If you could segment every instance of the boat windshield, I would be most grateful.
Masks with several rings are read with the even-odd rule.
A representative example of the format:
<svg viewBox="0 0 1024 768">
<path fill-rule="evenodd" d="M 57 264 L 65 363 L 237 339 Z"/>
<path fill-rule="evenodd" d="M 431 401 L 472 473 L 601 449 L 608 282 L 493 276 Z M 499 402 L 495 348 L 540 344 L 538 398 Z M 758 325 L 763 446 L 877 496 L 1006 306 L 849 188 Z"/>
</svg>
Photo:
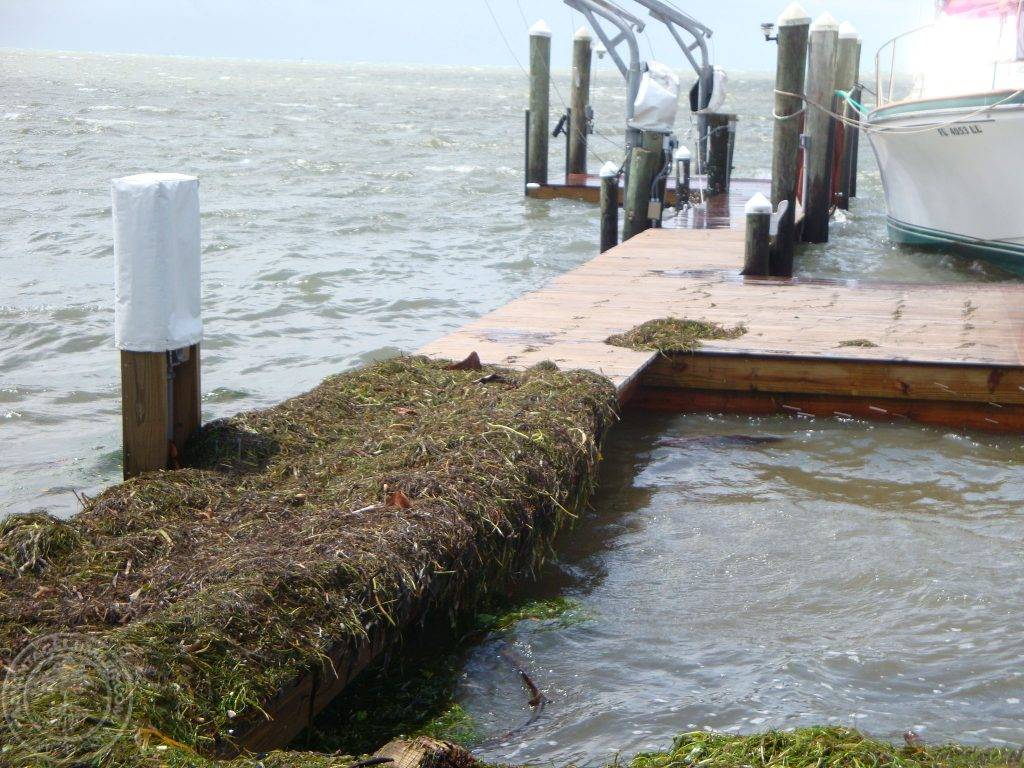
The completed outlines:
<svg viewBox="0 0 1024 768">
<path fill-rule="evenodd" d="M 883 46 L 876 59 L 877 82 L 880 106 L 893 101 L 931 99 L 953 96 L 1017 90 L 1024 88 L 1024 0 L 944 0 L 939 3 L 934 23 L 898 37 Z"/>
</svg>

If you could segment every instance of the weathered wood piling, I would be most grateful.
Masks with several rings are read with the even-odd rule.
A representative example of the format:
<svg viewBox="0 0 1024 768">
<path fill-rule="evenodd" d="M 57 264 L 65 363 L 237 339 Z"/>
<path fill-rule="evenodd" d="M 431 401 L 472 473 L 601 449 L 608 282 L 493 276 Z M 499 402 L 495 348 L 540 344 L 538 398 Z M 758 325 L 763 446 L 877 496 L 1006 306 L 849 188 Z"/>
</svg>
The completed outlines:
<svg viewBox="0 0 1024 768">
<path fill-rule="evenodd" d="M 837 112 L 845 118 L 843 122 L 836 122 L 835 131 L 843 136 L 842 151 L 838 164 L 839 170 L 839 177 L 834 185 L 836 189 L 836 207 L 845 210 L 849 209 L 852 192 L 852 176 L 855 172 L 853 161 L 853 151 L 857 128 L 850 125 L 848 121 L 859 121 L 859 115 L 845 99 L 837 99 L 838 108 Z M 846 21 L 839 26 L 838 40 L 835 91 L 853 95 L 859 75 L 859 60 L 860 38 L 855 28 Z"/>
<path fill-rule="evenodd" d="M 806 112 L 801 96 L 805 81 L 810 17 L 799 3 L 791 3 L 777 21 L 778 54 L 775 86 L 771 202 L 777 208 L 781 202 L 788 201 L 788 209 L 780 221 L 772 257 L 771 274 L 787 277 L 792 275 L 795 237 L 796 205 L 801 130 Z"/>
<path fill-rule="evenodd" d="M 710 196 L 729 192 L 737 123 L 738 119 L 736 115 L 715 113 L 706 114 L 708 130 L 708 154 L 706 166 L 707 189 Z"/>
<path fill-rule="evenodd" d="M 625 194 L 624 219 L 622 238 L 624 242 L 649 228 L 652 217 L 651 207 L 652 189 L 656 175 L 663 165 L 664 149 L 664 134 L 651 131 L 643 131 L 639 145 L 631 149 Z"/>
<path fill-rule="evenodd" d="M 620 197 L 619 188 L 619 169 L 609 161 L 602 168 L 600 174 L 601 182 L 600 205 L 600 252 L 604 252 L 618 245 L 619 213 L 619 201 Z"/>
<path fill-rule="evenodd" d="M 530 50 L 530 74 L 529 123 L 527 153 L 527 183 L 547 184 L 548 178 L 551 67 L 551 30 L 544 21 L 539 21 L 529 30 Z"/>
<path fill-rule="evenodd" d="M 832 197 L 831 190 L 832 168 L 832 133 L 833 119 L 830 113 L 834 100 L 839 23 L 827 12 L 819 16 L 810 27 L 807 80 L 805 88 L 807 109 L 805 116 L 805 130 L 808 146 L 804 171 L 806 175 L 806 198 L 803 202 L 805 213 L 803 228 L 803 240 L 812 243 L 828 242 Z"/>
<path fill-rule="evenodd" d="M 770 199 L 758 192 L 745 206 L 746 227 L 745 232 L 745 244 L 743 276 L 768 276 L 770 272 L 770 232 L 773 210 Z"/>
<path fill-rule="evenodd" d="M 567 174 L 587 174 L 587 159 L 588 134 L 590 127 L 590 88 L 593 44 L 589 31 L 584 26 L 575 33 L 573 44 L 570 103 L 571 111 L 570 117 Z"/>
<path fill-rule="evenodd" d="M 148 471 L 166 469 L 176 464 L 179 452 L 201 424 L 200 367 L 200 260 L 198 179 L 178 174 L 141 174 L 112 181 L 115 265 L 115 340 L 120 352 L 123 446 L 123 474 L 126 479 Z"/>
</svg>

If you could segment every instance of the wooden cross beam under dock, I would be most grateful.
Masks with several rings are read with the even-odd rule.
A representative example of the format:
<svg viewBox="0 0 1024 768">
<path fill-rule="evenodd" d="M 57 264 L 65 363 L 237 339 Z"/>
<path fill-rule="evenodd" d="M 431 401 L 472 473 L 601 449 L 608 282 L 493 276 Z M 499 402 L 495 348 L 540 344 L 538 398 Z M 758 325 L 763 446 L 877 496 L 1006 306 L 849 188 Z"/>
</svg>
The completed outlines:
<svg viewBox="0 0 1024 768">
<path fill-rule="evenodd" d="M 485 363 L 524 368 L 549 359 L 564 369 L 588 369 L 609 377 L 617 387 L 623 404 L 678 412 L 701 411 L 914 420 L 949 427 L 1024 433 L 1024 286 L 1013 284 L 916 285 L 846 280 L 742 278 L 744 238 L 733 215 L 732 226 L 713 229 L 656 229 L 645 232 L 531 293 L 420 349 L 421 354 L 460 360 L 475 350 Z M 696 353 L 667 356 L 608 345 L 604 340 L 651 320 L 670 317 L 746 326 L 747 334 L 732 340 L 707 340 Z"/>
</svg>

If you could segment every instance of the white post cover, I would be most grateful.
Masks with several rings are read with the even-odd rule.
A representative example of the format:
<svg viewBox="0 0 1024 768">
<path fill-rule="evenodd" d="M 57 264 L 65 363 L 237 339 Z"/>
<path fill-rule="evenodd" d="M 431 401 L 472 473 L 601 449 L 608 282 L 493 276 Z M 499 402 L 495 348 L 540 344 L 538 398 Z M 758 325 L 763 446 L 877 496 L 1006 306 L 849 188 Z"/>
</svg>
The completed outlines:
<svg viewBox="0 0 1024 768">
<path fill-rule="evenodd" d="M 198 343 L 202 340 L 200 232 L 198 179 L 188 175 L 147 173 L 112 180 L 112 201 L 116 279 L 115 288 L 115 344 L 121 351 L 156 352 L 178 349 Z"/>
</svg>

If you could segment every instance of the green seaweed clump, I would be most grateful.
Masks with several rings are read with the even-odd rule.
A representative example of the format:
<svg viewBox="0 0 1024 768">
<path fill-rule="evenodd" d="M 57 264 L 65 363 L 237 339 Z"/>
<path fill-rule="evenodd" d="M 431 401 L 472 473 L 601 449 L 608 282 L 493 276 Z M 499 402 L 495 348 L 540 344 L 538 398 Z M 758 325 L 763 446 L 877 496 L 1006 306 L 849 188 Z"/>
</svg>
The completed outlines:
<svg viewBox="0 0 1024 768">
<path fill-rule="evenodd" d="M 483 631 L 506 631 L 523 621 L 552 622 L 559 628 L 563 628 L 586 622 L 587 615 L 578 601 L 562 597 L 557 597 L 552 599 L 531 601 L 499 615 L 484 613 L 480 613 L 476 616 L 478 628 Z"/>
<path fill-rule="evenodd" d="M 851 339 L 849 340 L 844 340 L 839 343 L 840 348 L 841 347 L 877 348 L 879 345 L 867 339 Z"/>
<path fill-rule="evenodd" d="M 44 512 L 31 512 L 23 515 L 14 515 L 0 521 L 0 573 L 5 573 L 9 578 L 43 570 L 51 560 L 75 548 L 79 542 L 78 534 L 71 525 Z"/>
<path fill-rule="evenodd" d="M 1013 753 L 1008 750 L 964 747 L 955 745 L 928 747 L 915 742 L 902 746 L 870 739 L 855 730 L 841 727 L 813 727 L 787 731 L 771 731 L 761 734 L 745 736 L 703 732 L 690 733 L 678 737 L 669 752 L 640 754 L 629 763 L 630 768 L 792 768 L 978 768 L 983 766 L 1006 767 L 1020 764 Z"/>
<path fill-rule="evenodd" d="M 747 334 L 747 329 L 743 324 L 728 328 L 717 323 L 674 318 L 650 320 L 625 333 L 612 336 L 605 340 L 607 344 L 641 350 L 653 350 L 663 354 L 680 353 L 691 353 L 700 347 L 703 340 L 732 340 Z"/>
</svg>

